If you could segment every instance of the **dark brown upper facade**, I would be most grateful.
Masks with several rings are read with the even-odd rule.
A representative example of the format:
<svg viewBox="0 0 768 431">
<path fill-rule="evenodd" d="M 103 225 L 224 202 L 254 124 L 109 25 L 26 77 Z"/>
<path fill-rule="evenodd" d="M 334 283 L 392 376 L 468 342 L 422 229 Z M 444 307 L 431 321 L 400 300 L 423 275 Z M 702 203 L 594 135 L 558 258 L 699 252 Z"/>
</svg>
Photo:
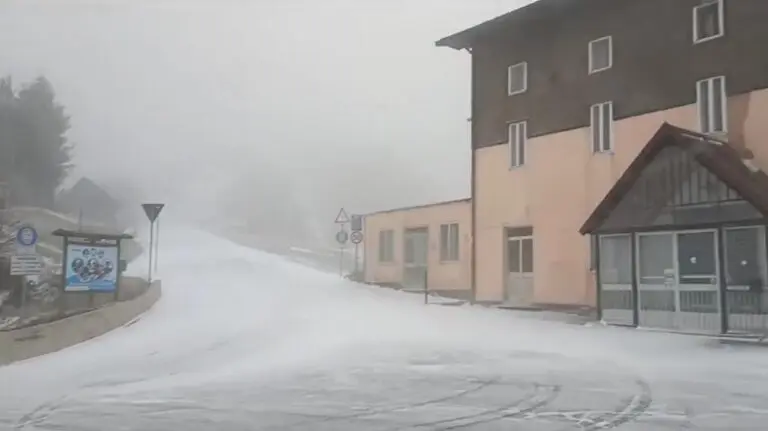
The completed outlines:
<svg viewBox="0 0 768 431">
<path fill-rule="evenodd" d="M 716 76 L 725 76 L 727 95 L 731 96 L 768 87 L 768 58 L 764 44 L 768 39 L 768 0 L 723 0 L 724 36 L 694 44 L 694 7 L 712 0 L 540 0 L 533 4 L 481 25 L 441 40 L 438 45 L 472 50 L 472 91 L 473 147 L 479 148 L 507 142 L 507 123 L 526 121 L 529 138 L 590 125 L 590 105 L 609 101 L 613 103 L 614 120 L 695 103 L 697 81 Z M 610 35 L 612 46 L 612 67 L 590 75 L 588 48 L 590 42 Z M 510 96 L 507 91 L 508 67 L 521 62 L 527 62 L 527 91 Z"/>
</svg>

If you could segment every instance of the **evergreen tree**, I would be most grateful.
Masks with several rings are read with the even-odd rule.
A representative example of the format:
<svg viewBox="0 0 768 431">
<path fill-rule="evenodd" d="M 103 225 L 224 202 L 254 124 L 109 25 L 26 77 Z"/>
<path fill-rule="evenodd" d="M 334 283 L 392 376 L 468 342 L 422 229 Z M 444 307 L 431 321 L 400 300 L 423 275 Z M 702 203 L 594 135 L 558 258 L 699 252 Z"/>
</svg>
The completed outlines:
<svg viewBox="0 0 768 431">
<path fill-rule="evenodd" d="M 52 85 L 45 77 L 40 77 L 15 93 L 10 77 L 0 80 L 0 153 L 2 178 L 10 184 L 10 200 L 13 205 L 34 206 L 53 208 L 56 190 L 70 169 L 71 147 L 67 139 L 66 134 L 70 127 L 69 118 L 63 106 L 57 103 Z"/>
</svg>

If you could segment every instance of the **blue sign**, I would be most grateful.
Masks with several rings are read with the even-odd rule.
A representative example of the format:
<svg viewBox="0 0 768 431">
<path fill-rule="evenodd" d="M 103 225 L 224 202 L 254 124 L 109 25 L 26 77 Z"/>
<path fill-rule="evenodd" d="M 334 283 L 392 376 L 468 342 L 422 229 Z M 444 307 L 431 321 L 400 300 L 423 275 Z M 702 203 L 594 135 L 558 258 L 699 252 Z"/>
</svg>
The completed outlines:
<svg viewBox="0 0 768 431">
<path fill-rule="evenodd" d="M 34 246 L 37 242 L 38 238 L 38 233 L 33 227 L 29 226 L 23 226 L 17 230 L 16 235 L 16 244 L 26 247 L 30 247 Z"/>
<path fill-rule="evenodd" d="M 115 292 L 117 286 L 118 260 L 118 248 L 115 244 L 111 246 L 79 244 L 69 244 L 66 251 L 65 284 L 65 291 Z"/>
</svg>

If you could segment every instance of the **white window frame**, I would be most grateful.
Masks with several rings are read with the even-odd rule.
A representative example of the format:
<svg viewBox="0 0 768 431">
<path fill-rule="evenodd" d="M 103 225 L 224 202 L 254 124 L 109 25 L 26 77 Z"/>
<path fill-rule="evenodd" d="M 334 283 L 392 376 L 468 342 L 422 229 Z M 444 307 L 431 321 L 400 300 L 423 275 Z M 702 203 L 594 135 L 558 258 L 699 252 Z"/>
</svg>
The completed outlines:
<svg viewBox="0 0 768 431">
<path fill-rule="evenodd" d="M 509 123 L 507 128 L 508 154 L 509 165 L 510 169 L 517 168 L 524 166 L 526 162 L 527 152 L 527 121 L 519 121 L 521 122 Z"/>
<path fill-rule="evenodd" d="M 612 53 L 613 51 L 612 36 L 606 36 L 590 41 L 588 45 L 589 69 L 589 74 L 597 73 L 612 68 L 613 62 L 613 57 Z M 606 67 L 598 68 L 594 68 L 594 52 L 593 47 L 598 43 L 606 40 L 608 41 L 608 64 Z"/>
<path fill-rule="evenodd" d="M 725 36 L 725 21 L 724 17 L 725 13 L 724 6 L 724 0 L 712 0 L 706 1 L 706 0 L 693 8 L 693 43 L 696 44 L 706 42 L 721 37 Z M 716 3 L 718 8 L 719 34 L 714 35 L 698 39 L 699 27 L 698 13 L 702 8 L 710 6 Z"/>
<path fill-rule="evenodd" d="M 511 236 L 507 237 L 507 243 L 513 242 L 517 242 L 518 252 L 518 263 L 519 271 L 512 271 L 511 268 L 507 268 L 507 272 L 510 274 L 522 275 L 527 276 L 532 276 L 535 270 L 534 252 L 535 246 L 533 235 L 527 235 L 525 236 Z M 525 272 L 523 265 L 524 260 L 523 243 L 525 241 L 530 241 L 531 245 L 531 272 Z M 504 264 L 508 266 L 508 262 Z"/>
<path fill-rule="evenodd" d="M 521 62 L 507 67 L 507 86 L 508 96 L 511 96 L 527 92 L 528 80 L 528 62 Z M 522 89 L 517 89 L 513 90 L 511 87 L 512 81 L 512 72 L 517 68 L 522 68 L 523 79 L 522 77 L 523 84 Z"/>
<path fill-rule="evenodd" d="M 440 262 L 454 262 L 460 260 L 460 230 L 459 223 L 446 223 L 440 225 Z M 443 229 L 446 229 L 446 237 L 443 236 Z M 446 239 L 447 243 L 442 242 Z M 455 238 L 455 244 L 453 241 Z"/>
<path fill-rule="evenodd" d="M 589 113 L 590 117 L 590 141 L 591 151 L 594 153 L 613 153 L 614 149 L 614 114 L 613 105 L 611 101 L 591 105 Z M 605 128 L 602 122 L 605 117 L 604 112 L 605 108 L 609 110 L 609 115 L 610 121 L 608 129 L 607 146 L 606 143 Z M 596 126 L 599 127 L 599 142 L 596 149 L 594 139 Z M 599 111 L 597 126 L 596 123 L 595 125 L 593 111 L 597 107 Z"/>
<path fill-rule="evenodd" d="M 727 133 L 728 127 L 726 77 L 721 75 L 697 81 L 696 86 L 696 102 L 697 116 L 699 124 L 699 131 L 703 133 Z M 708 93 L 708 99 L 709 104 L 706 108 L 708 119 L 708 123 L 710 127 L 714 124 L 714 119 L 717 114 L 713 100 L 714 90 L 714 84 L 716 80 L 722 80 L 720 99 L 720 110 L 722 125 L 722 130 L 705 130 L 701 115 L 702 107 L 702 84 L 706 85 Z"/>
</svg>

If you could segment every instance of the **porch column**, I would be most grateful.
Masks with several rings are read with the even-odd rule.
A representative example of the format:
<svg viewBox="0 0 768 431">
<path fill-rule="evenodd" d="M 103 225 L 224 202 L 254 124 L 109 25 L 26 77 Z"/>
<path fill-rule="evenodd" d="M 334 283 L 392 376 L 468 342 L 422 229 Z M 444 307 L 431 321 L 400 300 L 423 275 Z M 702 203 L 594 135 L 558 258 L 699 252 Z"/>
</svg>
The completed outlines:
<svg viewBox="0 0 768 431">
<path fill-rule="evenodd" d="M 717 230 L 717 252 L 718 260 L 717 264 L 719 269 L 719 295 L 721 315 L 721 333 L 727 333 L 729 329 L 727 302 L 727 282 L 725 256 L 725 247 L 724 232 L 721 225 Z"/>
<path fill-rule="evenodd" d="M 633 325 L 637 328 L 639 325 L 639 291 L 637 271 L 637 265 L 638 261 L 636 256 L 637 252 L 637 236 L 634 232 L 630 234 L 631 240 L 631 287 L 633 307 Z"/>
<path fill-rule="evenodd" d="M 602 298 L 601 300 L 602 292 L 602 287 L 600 273 L 600 253 L 601 243 L 599 235 L 594 235 L 594 260 L 596 287 L 596 295 L 597 317 L 598 322 L 602 321 L 603 315 Z"/>
</svg>

